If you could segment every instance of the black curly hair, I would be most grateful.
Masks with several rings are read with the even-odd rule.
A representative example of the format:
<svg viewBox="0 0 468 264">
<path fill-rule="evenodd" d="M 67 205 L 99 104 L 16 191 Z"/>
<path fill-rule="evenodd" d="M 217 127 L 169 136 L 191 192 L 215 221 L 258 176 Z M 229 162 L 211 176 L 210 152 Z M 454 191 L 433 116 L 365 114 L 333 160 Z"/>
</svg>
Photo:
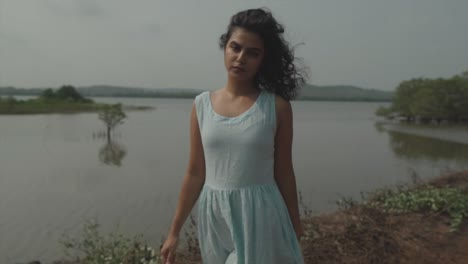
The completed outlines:
<svg viewBox="0 0 468 264">
<path fill-rule="evenodd" d="M 294 64 L 294 50 L 283 37 L 284 27 L 279 23 L 275 19 L 270 11 L 263 8 L 258 9 L 250 9 L 242 11 L 232 16 L 226 33 L 221 35 L 219 41 L 219 47 L 224 50 L 232 34 L 236 28 L 241 28 L 254 33 L 260 36 L 264 42 L 265 56 L 258 72 L 255 78 L 255 84 L 264 89 L 272 92 L 288 100 L 294 99 L 298 92 L 298 90 L 305 82 L 305 71 Z"/>
</svg>

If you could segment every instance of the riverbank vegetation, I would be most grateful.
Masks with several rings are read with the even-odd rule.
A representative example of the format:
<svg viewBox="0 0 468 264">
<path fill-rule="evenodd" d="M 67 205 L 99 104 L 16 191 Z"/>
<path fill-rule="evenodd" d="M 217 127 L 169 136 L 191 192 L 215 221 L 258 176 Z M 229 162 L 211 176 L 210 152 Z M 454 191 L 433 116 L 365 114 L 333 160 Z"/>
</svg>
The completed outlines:
<svg viewBox="0 0 468 264">
<path fill-rule="evenodd" d="M 342 263 L 358 264 L 365 263 L 399 264 L 436 263 L 464 263 L 468 257 L 468 189 L 468 170 L 446 174 L 424 182 L 413 175 L 413 183 L 401 185 L 391 188 L 384 188 L 364 195 L 361 201 L 345 198 L 338 201 L 339 209 L 333 212 L 314 215 L 304 204 L 302 213 L 305 236 L 300 240 L 306 263 L 319 263 L 323 264 Z M 86 264 L 90 263 L 109 264 L 155 264 L 160 263 L 158 256 L 159 246 L 151 247 L 139 237 L 127 238 L 117 233 L 106 235 L 100 234 L 96 223 L 87 221 L 80 236 L 66 236 L 62 243 L 68 253 L 68 260 L 57 261 L 52 264 Z M 195 230 L 196 224 L 192 217 L 186 228 L 186 245 L 182 245 L 177 263 L 192 264 L 201 262 Z"/>
<path fill-rule="evenodd" d="M 404 81 L 399 84 L 394 95 L 391 107 L 381 107 L 376 111 L 376 115 L 384 117 L 388 119 L 397 119 L 412 123 L 422 123 L 426 124 L 431 123 L 442 124 L 440 123 L 468 124 L 468 71 L 458 75 L 445 79 L 441 78 L 435 79 L 420 78 Z"/>
<path fill-rule="evenodd" d="M 84 97 L 79 93 L 76 90 L 73 86 L 65 85 L 56 90 L 49 89 L 44 90 L 38 97 L 30 99 L 24 100 L 17 99 L 12 96 L 4 97 L 0 97 L 0 114 L 36 114 L 61 113 L 99 112 L 109 107 L 109 104 L 97 103 L 90 99 Z M 124 106 L 124 110 L 146 110 L 151 109 L 150 107 L 138 106 Z"/>
</svg>

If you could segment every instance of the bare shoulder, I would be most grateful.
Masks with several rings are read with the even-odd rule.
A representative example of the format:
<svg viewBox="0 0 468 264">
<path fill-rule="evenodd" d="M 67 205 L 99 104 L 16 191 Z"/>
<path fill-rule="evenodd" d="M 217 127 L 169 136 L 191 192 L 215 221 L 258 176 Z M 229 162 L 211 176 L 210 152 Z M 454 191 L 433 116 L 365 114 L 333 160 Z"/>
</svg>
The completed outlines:
<svg viewBox="0 0 468 264">
<path fill-rule="evenodd" d="M 290 101 L 287 100 L 278 95 L 275 95 L 275 107 L 278 118 L 279 121 L 282 115 L 283 116 L 288 116 L 292 113 L 292 109 Z"/>
</svg>

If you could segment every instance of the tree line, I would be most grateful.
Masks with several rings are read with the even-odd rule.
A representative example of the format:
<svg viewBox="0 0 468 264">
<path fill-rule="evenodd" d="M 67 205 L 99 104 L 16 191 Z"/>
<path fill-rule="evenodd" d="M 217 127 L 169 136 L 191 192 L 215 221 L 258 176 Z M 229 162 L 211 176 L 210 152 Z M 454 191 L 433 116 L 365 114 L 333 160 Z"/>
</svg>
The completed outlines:
<svg viewBox="0 0 468 264">
<path fill-rule="evenodd" d="M 390 107 L 381 107 L 375 112 L 379 116 L 383 116 L 390 119 L 397 118 L 402 118 L 408 122 L 412 122 L 429 123 L 434 122 L 440 124 L 441 122 L 458 123 L 468 123 L 468 70 L 460 74 L 447 79 L 441 78 L 434 79 L 422 78 L 417 78 L 401 82 L 397 88 Z"/>
<path fill-rule="evenodd" d="M 93 100 L 83 97 L 73 86 L 69 85 L 64 85 L 59 88 L 59 89 L 55 91 L 51 88 L 44 90 L 40 96 L 41 99 L 50 100 L 70 101 L 74 102 L 85 103 L 93 103 Z"/>
<path fill-rule="evenodd" d="M 54 101 L 80 103 L 93 103 L 93 100 L 83 97 L 73 86 L 69 85 L 64 85 L 59 88 L 60 89 L 54 90 L 50 88 L 43 91 L 39 96 L 40 97 L 30 100 L 17 100 L 12 96 L 0 97 L 0 103 L 13 104 L 19 104 L 23 103 L 32 102 L 44 101 L 49 103 Z"/>
</svg>

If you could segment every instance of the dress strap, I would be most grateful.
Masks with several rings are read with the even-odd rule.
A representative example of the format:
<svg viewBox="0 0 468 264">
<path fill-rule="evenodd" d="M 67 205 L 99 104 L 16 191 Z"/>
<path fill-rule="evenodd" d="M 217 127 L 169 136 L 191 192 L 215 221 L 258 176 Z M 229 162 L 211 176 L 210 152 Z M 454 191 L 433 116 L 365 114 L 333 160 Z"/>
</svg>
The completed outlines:
<svg viewBox="0 0 468 264">
<path fill-rule="evenodd" d="M 264 89 L 262 98 L 258 98 L 261 100 L 258 103 L 265 112 L 267 121 L 272 127 L 274 133 L 276 130 L 276 113 L 275 98 L 275 94 Z"/>
<path fill-rule="evenodd" d="M 205 91 L 200 94 L 198 94 L 195 98 L 195 104 L 196 112 L 199 128 L 201 130 L 203 126 L 203 122 L 207 113 L 207 103 L 209 99 L 209 92 L 207 91 Z"/>
</svg>

